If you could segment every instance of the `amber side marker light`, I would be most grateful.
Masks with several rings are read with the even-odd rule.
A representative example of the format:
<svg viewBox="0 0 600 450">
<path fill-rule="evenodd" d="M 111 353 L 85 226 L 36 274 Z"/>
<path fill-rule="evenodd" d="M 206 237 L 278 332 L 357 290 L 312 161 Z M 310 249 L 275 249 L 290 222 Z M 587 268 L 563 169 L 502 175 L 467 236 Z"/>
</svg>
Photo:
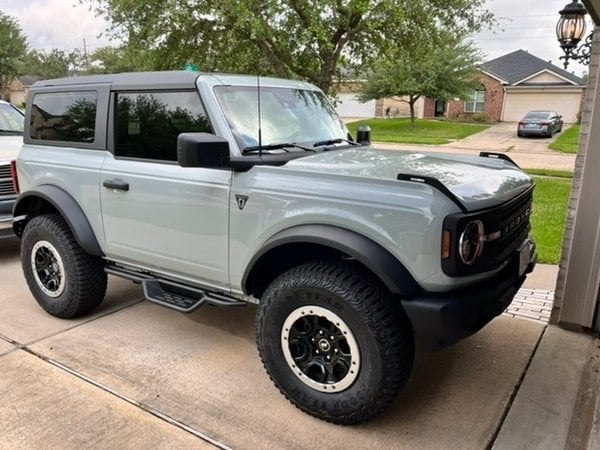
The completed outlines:
<svg viewBox="0 0 600 450">
<path fill-rule="evenodd" d="M 452 234 L 450 230 L 443 229 L 442 244 L 442 259 L 446 259 L 450 258 L 451 254 L 451 250 Z"/>
</svg>

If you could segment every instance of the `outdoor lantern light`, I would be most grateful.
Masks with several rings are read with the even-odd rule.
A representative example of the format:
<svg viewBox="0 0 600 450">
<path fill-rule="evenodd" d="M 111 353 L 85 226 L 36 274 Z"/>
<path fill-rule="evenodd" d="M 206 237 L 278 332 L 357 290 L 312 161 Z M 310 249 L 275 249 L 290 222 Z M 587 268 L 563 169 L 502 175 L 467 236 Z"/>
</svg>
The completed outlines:
<svg viewBox="0 0 600 450">
<path fill-rule="evenodd" d="M 577 47 L 586 31 L 585 16 L 587 12 L 584 6 L 576 0 L 574 0 L 565 6 L 559 13 L 561 17 L 558 22 L 556 28 L 556 32 L 559 43 L 565 54 L 559 58 L 565 60 L 564 65 L 566 70 L 569 60 L 575 60 L 587 65 L 589 62 L 592 38 L 592 33 L 589 34 L 581 46 Z"/>
</svg>

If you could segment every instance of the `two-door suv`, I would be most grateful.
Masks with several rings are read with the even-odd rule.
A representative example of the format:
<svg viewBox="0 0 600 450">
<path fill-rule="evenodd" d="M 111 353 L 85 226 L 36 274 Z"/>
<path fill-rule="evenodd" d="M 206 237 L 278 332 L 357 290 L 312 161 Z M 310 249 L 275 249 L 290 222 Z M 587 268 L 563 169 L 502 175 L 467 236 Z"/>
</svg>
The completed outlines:
<svg viewBox="0 0 600 450">
<path fill-rule="evenodd" d="M 348 424 L 365 421 L 385 409 L 408 378 L 413 364 L 415 335 L 436 350 L 475 332 L 506 308 L 536 262 L 535 246 L 529 236 L 533 181 L 510 160 L 494 153 L 470 157 L 375 149 L 370 146 L 367 129 L 352 137 L 325 95 L 318 88 L 300 81 L 183 71 L 105 75 L 36 82 L 29 92 L 23 145 L 16 163 L 20 193 L 14 209 L 14 230 L 22 241 L 22 267 L 33 296 L 48 313 L 66 319 L 88 314 L 104 300 L 108 273 L 141 283 L 147 300 L 187 313 L 207 304 L 224 307 L 258 303 L 256 330 L 259 353 L 270 376 L 282 393 L 303 411 L 333 423 Z"/>
</svg>

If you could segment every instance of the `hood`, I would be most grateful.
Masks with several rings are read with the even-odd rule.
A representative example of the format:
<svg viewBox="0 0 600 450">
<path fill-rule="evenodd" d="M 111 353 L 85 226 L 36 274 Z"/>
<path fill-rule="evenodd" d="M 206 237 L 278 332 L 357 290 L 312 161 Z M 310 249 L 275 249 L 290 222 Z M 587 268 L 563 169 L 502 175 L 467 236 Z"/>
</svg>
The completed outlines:
<svg viewBox="0 0 600 450">
<path fill-rule="evenodd" d="M 432 177 L 440 181 L 460 202 L 468 212 L 491 207 L 509 200 L 531 187 L 534 181 L 516 166 L 502 159 L 470 156 L 394 150 L 384 150 L 372 148 L 352 148 L 345 150 L 324 152 L 291 161 L 286 165 L 287 168 L 357 177 L 366 177 L 393 181 L 399 184 L 406 181 L 397 181 L 398 174 Z"/>
<path fill-rule="evenodd" d="M 23 137 L 19 135 L 4 135 L 0 134 L 0 159 L 9 159 L 7 160 L 15 159 L 23 143 Z"/>
</svg>

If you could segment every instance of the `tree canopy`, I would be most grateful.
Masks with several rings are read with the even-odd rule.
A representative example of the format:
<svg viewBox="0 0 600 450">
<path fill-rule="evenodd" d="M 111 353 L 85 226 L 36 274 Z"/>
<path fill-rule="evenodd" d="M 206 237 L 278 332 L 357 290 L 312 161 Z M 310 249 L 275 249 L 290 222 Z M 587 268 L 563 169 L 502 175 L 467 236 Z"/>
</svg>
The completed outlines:
<svg viewBox="0 0 600 450">
<path fill-rule="evenodd" d="M 65 77 L 69 74 L 69 70 L 73 62 L 73 54 L 68 54 L 62 50 L 54 49 L 49 52 L 34 50 L 29 51 L 24 57 L 19 67 L 19 75 L 28 75 L 38 77 L 42 79 Z"/>
<path fill-rule="evenodd" d="M 16 19 L 0 11 L 0 96 L 4 94 L 12 80 L 19 74 L 19 65 L 27 51 L 27 41 Z"/>
<path fill-rule="evenodd" d="M 111 34 L 123 40 L 129 48 L 145 51 L 145 68 L 160 69 L 182 68 L 186 63 L 193 63 L 204 71 L 224 71 L 269 74 L 290 78 L 302 78 L 329 92 L 335 79 L 341 77 L 342 69 L 363 66 L 397 48 L 418 40 L 435 39 L 440 29 L 456 32 L 473 32 L 493 23 L 493 16 L 483 8 L 485 0 L 263 0 L 148 0 L 141 2 L 134 0 L 79 0 L 94 7 L 112 23 Z"/>
<path fill-rule="evenodd" d="M 473 93 L 481 84 L 478 78 L 477 64 L 481 55 L 471 44 L 464 41 L 462 36 L 446 31 L 442 31 L 438 41 L 418 41 L 409 46 L 399 48 L 392 54 L 375 62 L 369 72 L 360 97 L 362 101 L 390 97 L 409 103 L 412 125 L 415 125 L 414 103 L 421 97 L 431 97 L 436 99 L 447 100 L 455 97 L 464 98 Z"/>
</svg>

